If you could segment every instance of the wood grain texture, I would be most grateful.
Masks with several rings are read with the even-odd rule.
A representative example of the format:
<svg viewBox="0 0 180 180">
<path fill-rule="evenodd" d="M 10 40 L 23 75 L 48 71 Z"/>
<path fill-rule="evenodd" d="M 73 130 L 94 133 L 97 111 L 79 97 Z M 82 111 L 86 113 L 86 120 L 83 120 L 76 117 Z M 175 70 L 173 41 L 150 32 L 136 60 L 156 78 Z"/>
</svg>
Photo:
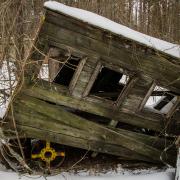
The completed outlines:
<svg viewBox="0 0 180 180">
<path fill-rule="evenodd" d="M 160 158 L 162 153 L 163 144 L 159 143 L 159 147 L 157 146 L 153 146 L 152 142 L 156 143 L 156 141 L 162 141 L 164 140 L 154 138 L 150 136 L 145 135 L 136 133 L 130 131 L 118 129 L 118 130 L 112 128 L 106 127 L 96 123 L 89 121 L 72 113 L 67 111 L 60 106 L 51 104 L 47 102 L 28 96 L 21 95 L 16 101 L 13 109 L 14 113 L 14 117 L 16 121 L 18 127 L 29 137 L 40 138 L 40 137 L 44 140 L 49 139 L 53 142 L 57 142 L 56 138 L 59 137 L 59 138 L 66 137 L 58 142 L 61 143 L 87 149 L 107 153 L 118 155 L 120 156 L 129 154 L 129 152 L 133 152 L 131 156 L 133 160 L 134 159 L 139 159 L 149 161 L 160 162 Z M 51 134 L 47 139 L 47 134 L 46 136 L 42 137 L 41 132 L 43 134 L 48 131 L 48 135 Z M 169 154 L 169 160 L 174 160 L 173 155 Z M 7 118 L 11 121 L 11 114 L 9 114 Z M 36 130 L 36 134 L 32 133 L 32 129 Z M 127 152 L 121 153 L 127 149 Z M 118 149 L 115 148 L 118 147 Z"/>
<path fill-rule="evenodd" d="M 128 49 L 125 48 L 123 38 L 118 36 L 102 30 L 87 24 L 60 14 L 58 14 L 48 11 L 47 14 L 46 22 L 44 23 L 44 27 L 41 32 L 43 36 L 48 36 L 48 40 L 51 44 L 51 41 L 58 42 L 82 51 L 88 54 L 95 54 L 104 58 L 110 58 L 112 62 L 124 68 L 135 71 L 143 72 L 149 76 L 163 86 L 167 86 L 171 89 L 178 92 L 180 88 L 179 74 L 180 76 L 180 68 L 179 64 L 178 64 L 179 59 L 172 60 L 174 61 L 168 60 L 173 57 L 169 57 L 149 51 L 145 52 L 141 50 L 142 46 L 137 44 L 139 43 L 130 42 L 136 47 Z M 123 43 L 119 43 L 121 39 Z M 109 43 L 112 45 L 109 47 Z M 176 61 L 177 63 L 172 63 Z"/>
<path fill-rule="evenodd" d="M 143 111 L 139 112 L 133 112 L 126 109 L 119 109 L 115 108 L 114 110 L 114 105 L 110 103 L 106 103 L 106 101 L 102 99 L 93 98 L 89 97 L 81 99 L 74 97 L 73 97 L 68 93 L 67 89 L 62 86 L 53 83 L 49 84 L 48 82 L 42 81 L 41 82 L 33 86 L 23 90 L 23 94 L 27 95 L 47 101 L 54 103 L 72 108 L 102 116 L 122 122 L 130 124 L 135 126 L 140 127 L 151 129 L 153 130 L 162 132 L 165 128 L 167 128 L 164 120 L 164 116 L 162 114 L 158 114 L 145 109 Z M 169 127 L 169 131 L 174 134 L 178 133 L 180 129 L 180 127 L 178 123 L 179 119 L 178 115 L 172 118 L 173 125 Z"/>
</svg>

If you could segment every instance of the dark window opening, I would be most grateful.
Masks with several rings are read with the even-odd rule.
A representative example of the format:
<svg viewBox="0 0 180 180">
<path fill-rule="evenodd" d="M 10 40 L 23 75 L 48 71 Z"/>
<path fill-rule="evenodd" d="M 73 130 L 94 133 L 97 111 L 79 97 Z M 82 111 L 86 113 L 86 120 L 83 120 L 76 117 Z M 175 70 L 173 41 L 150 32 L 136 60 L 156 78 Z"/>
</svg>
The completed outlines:
<svg viewBox="0 0 180 180">
<path fill-rule="evenodd" d="M 167 89 L 166 89 L 158 86 L 157 85 L 154 89 L 145 106 L 148 107 L 149 107 L 156 110 L 160 112 L 160 113 L 167 114 L 177 100 L 177 94 Z"/>
<path fill-rule="evenodd" d="M 108 68 L 104 67 L 103 66 L 99 73 L 91 89 L 90 94 L 99 97 L 110 100 L 115 101 L 116 101 L 119 95 L 123 89 L 125 85 L 126 85 L 129 78 L 128 76 L 122 73 L 114 71 Z"/>
<path fill-rule="evenodd" d="M 67 62 L 61 66 L 59 71 L 53 82 L 57 83 L 58 84 L 64 85 L 65 86 L 69 86 L 69 85 L 74 74 L 78 66 L 80 59 L 76 57 L 72 56 L 71 56 Z"/>
<path fill-rule="evenodd" d="M 173 100 L 174 96 L 170 94 L 168 94 L 166 93 L 159 103 L 157 103 L 154 107 L 155 109 L 160 110 L 164 107 L 171 101 Z"/>
</svg>

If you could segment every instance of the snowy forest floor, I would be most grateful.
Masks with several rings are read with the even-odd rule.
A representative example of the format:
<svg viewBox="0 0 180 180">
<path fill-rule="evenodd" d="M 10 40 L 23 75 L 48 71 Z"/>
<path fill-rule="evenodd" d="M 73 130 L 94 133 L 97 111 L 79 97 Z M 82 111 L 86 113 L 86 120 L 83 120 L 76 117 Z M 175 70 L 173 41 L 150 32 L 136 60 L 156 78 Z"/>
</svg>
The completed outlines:
<svg viewBox="0 0 180 180">
<path fill-rule="evenodd" d="M 68 172 L 63 172 L 59 174 L 51 176 L 47 176 L 35 175 L 31 176 L 26 174 L 22 175 L 20 175 L 16 173 L 11 171 L 7 171 L 3 166 L 0 166 L 0 179 L 3 180 L 16 180 L 20 179 L 25 180 L 33 179 L 44 180 L 44 179 L 51 180 L 174 180 L 174 169 L 156 169 L 154 168 L 137 170 L 133 170 L 123 169 L 120 164 L 119 167 L 115 170 L 111 170 L 105 173 L 95 173 L 95 172 L 91 170 L 85 171 L 87 170 L 76 172 L 78 173 Z"/>
</svg>

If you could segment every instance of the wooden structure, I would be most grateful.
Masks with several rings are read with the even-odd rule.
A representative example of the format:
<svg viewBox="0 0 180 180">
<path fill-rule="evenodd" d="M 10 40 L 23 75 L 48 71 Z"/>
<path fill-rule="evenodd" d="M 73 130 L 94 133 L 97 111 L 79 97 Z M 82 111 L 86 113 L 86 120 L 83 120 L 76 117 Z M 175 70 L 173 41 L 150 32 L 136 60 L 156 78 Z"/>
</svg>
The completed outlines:
<svg viewBox="0 0 180 180">
<path fill-rule="evenodd" d="M 28 64 L 26 70 L 26 83 L 19 94 L 15 99 L 6 118 L 6 122 L 3 127 L 5 133 L 11 137 L 14 134 L 9 134 L 9 130 L 14 129 L 14 119 L 20 136 L 41 139 L 49 141 L 89 150 L 116 155 L 126 159 L 158 163 L 163 162 L 175 164 L 176 154 L 176 147 L 172 146 L 173 140 L 172 136 L 178 135 L 180 131 L 180 112 L 179 108 L 180 80 L 180 63 L 179 59 L 136 42 L 121 36 L 94 26 L 77 19 L 56 11 L 46 9 L 45 21 L 43 23 L 39 33 Z M 48 61 L 49 65 L 49 69 L 50 81 L 45 81 L 38 78 L 38 76 L 42 61 Z M 150 96 L 163 96 L 165 100 L 157 104 L 154 110 L 146 108 L 145 105 Z M 161 111 L 173 98 L 174 100 L 170 109 L 165 114 Z M 154 90 L 156 85 L 163 87 L 169 90 L 158 91 Z"/>
</svg>

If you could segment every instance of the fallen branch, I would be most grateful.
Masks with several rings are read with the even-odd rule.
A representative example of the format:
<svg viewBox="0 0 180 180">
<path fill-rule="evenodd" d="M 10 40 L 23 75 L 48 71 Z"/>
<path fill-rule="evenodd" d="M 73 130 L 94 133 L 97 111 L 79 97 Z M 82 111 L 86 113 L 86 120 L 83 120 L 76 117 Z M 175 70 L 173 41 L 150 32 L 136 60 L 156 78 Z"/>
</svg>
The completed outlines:
<svg viewBox="0 0 180 180">
<path fill-rule="evenodd" d="M 2 128 L 0 128 L 0 151 L 7 162 L 10 166 L 10 167 L 16 171 L 18 170 L 16 168 L 11 161 L 10 163 L 9 161 L 6 157 L 6 156 L 3 151 L 3 147 L 2 149 L 3 146 L 7 148 L 12 156 L 20 163 L 20 165 L 30 173 L 32 173 L 32 171 L 30 167 L 29 167 L 21 156 L 11 148 L 8 142 L 8 140 L 4 134 Z"/>
</svg>

